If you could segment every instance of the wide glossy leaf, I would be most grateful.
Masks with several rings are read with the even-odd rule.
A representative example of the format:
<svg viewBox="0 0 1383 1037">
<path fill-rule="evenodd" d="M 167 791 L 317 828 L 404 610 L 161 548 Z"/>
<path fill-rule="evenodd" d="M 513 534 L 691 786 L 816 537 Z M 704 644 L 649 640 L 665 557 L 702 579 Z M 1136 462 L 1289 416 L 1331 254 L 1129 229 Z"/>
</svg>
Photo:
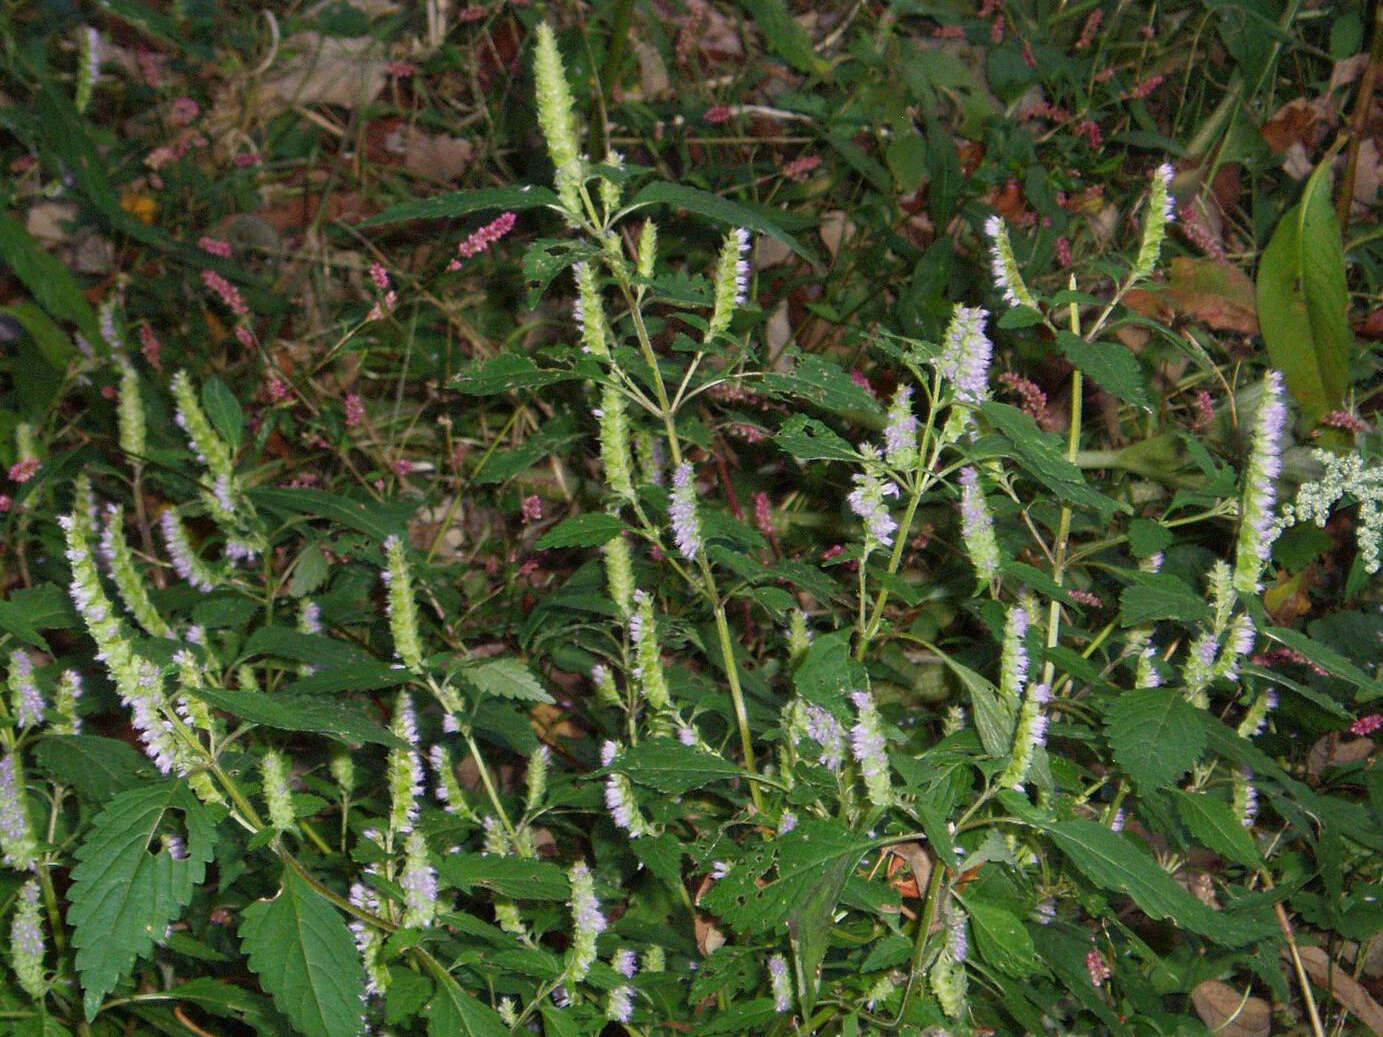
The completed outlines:
<svg viewBox="0 0 1383 1037">
<path fill-rule="evenodd" d="M 368 503 L 319 490 L 307 489 L 254 488 L 247 493 L 254 505 L 273 510 L 328 519 L 381 540 L 390 535 L 402 535 L 408 519 L 416 509 L 416 503 L 403 500 L 386 503 Z"/>
<path fill-rule="evenodd" d="M 880 413 L 881 409 L 876 399 L 868 392 L 852 380 L 849 374 L 836 364 L 812 354 L 798 356 L 796 367 L 790 371 L 765 373 L 760 384 L 769 391 L 778 392 L 807 401 L 831 413 L 847 415 L 874 415 Z"/>
<path fill-rule="evenodd" d="M 1115 500 L 1091 488 L 1086 482 L 1082 471 L 1065 457 L 1062 441 L 1052 434 L 1041 430 L 1030 416 L 1011 406 L 994 402 L 980 404 L 982 414 L 1011 445 L 1014 459 L 1041 485 L 1061 500 L 1095 511 L 1104 522 L 1117 510 L 1126 512 L 1132 509 L 1124 502 Z"/>
<path fill-rule="evenodd" d="M 29 302 L 18 302 L 10 306 L 0 307 L 0 312 L 8 315 L 17 320 L 33 340 L 40 354 L 58 371 L 65 371 L 68 363 L 78 352 L 70 336 L 39 307 Z"/>
<path fill-rule="evenodd" d="M 977 897 L 967 896 L 963 900 L 979 954 L 986 962 L 1011 975 L 1023 978 L 1042 970 L 1030 933 L 1021 920 L 1005 908 Z"/>
<path fill-rule="evenodd" d="M 1139 788 L 1149 790 L 1169 784 L 1192 766 L 1205 748 L 1206 737 L 1204 729 L 1198 722 L 1197 711 L 1178 690 L 1166 688 L 1145 688 L 1124 692 L 1112 701 L 1105 710 L 1106 734 L 1116 762 Z"/>
<path fill-rule="evenodd" d="M 251 969 L 279 1008 L 305 1037 L 350 1037 L 364 1032 L 364 973 L 349 929 L 338 911 L 290 868 L 284 871 L 281 891 L 272 900 L 256 902 L 245 907 L 238 932 Z"/>
<path fill-rule="evenodd" d="M 1349 304 L 1342 244 L 1330 197 L 1330 155 L 1309 177 L 1300 201 L 1283 216 L 1263 254 L 1258 273 L 1257 296 L 1259 320 L 1270 364 L 1282 372 L 1287 388 L 1311 421 L 1340 406 L 1348 385 L 1348 371 L 1353 338 L 1348 319 Z"/>
<path fill-rule="evenodd" d="M 1151 408 L 1144 373 L 1137 359 L 1129 349 L 1117 341 L 1088 342 L 1068 331 L 1060 331 L 1058 335 L 1058 346 L 1069 361 L 1088 378 L 1101 388 L 1123 400 L 1146 410 Z"/>
<path fill-rule="evenodd" d="M 657 204 L 673 205 L 724 224 L 741 227 L 767 235 L 786 245 L 803 258 L 811 260 L 813 256 L 795 238 L 764 217 L 740 204 L 705 191 L 683 185 L 657 181 L 644 187 L 631 201 L 625 212 L 631 212 L 640 208 Z"/>
<path fill-rule="evenodd" d="M 77 865 L 72 869 L 67 920 L 72 929 L 77 971 L 81 979 L 85 1017 L 92 1020 L 107 995 L 141 955 L 146 955 L 191 899 L 195 887 L 201 883 L 214 850 L 214 824 L 209 813 L 181 781 L 163 781 L 121 792 L 97 815 L 83 843 L 76 851 Z M 165 832 L 183 837 L 185 851 L 178 858 L 158 837 Z M 171 811 L 182 814 L 181 824 L 164 820 Z"/>
<path fill-rule="evenodd" d="M 774 437 L 779 446 L 800 460 L 843 460 L 853 462 L 859 462 L 859 451 L 822 422 L 802 414 L 796 414 L 785 421 Z"/>
<path fill-rule="evenodd" d="M 454 192 L 396 206 L 363 221 L 358 226 L 362 228 L 414 220 L 450 218 L 486 210 L 500 211 L 505 210 L 516 211 L 545 206 L 556 206 L 560 204 L 557 195 L 549 189 L 538 186 L 507 186 Z"/>
<path fill-rule="evenodd" d="M 362 664 L 378 664 L 377 660 L 355 645 L 318 634 L 309 634 L 285 626 L 264 626 L 254 631 L 245 644 L 242 655 L 246 657 L 258 655 L 273 655 L 327 669 Z"/>
</svg>

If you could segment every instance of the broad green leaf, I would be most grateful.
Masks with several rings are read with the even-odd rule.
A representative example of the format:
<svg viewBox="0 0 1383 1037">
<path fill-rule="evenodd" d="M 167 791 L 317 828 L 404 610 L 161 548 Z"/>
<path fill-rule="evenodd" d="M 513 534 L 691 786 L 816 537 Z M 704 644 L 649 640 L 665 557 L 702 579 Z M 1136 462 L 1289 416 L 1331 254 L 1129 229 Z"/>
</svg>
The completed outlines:
<svg viewBox="0 0 1383 1037">
<path fill-rule="evenodd" d="M 152 763 L 124 741 L 92 735 L 48 735 L 40 740 L 35 751 L 36 762 L 45 775 L 55 782 L 73 787 L 85 799 L 98 802 L 137 786 L 154 772 Z"/>
<path fill-rule="evenodd" d="M 1282 371 L 1286 386 L 1302 409 L 1303 416 L 1313 421 L 1341 405 L 1347 386 L 1353 338 L 1349 322 L 1349 301 L 1341 236 L 1330 198 L 1330 172 L 1333 150 L 1310 175 L 1300 201 L 1283 215 L 1262 257 L 1256 282 L 1259 322 L 1271 365 Z"/>
<path fill-rule="evenodd" d="M 466 893 L 479 886 L 505 897 L 526 900 L 566 901 L 570 894 L 569 883 L 565 872 L 557 864 L 541 860 L 485 854 L 450 854 L 441 861 L 438 872 L 446 882 Z"/>
<path fill-rule="evenodd" d="M 810 261 L 813 257 L 794 237 L 781 229 L 774 223 L 742 205 L 708 192 L 682 185 L 656 180 L 640 190 L 623 212 L 628 213 L 649 205 L 666 204 L 683 208 L 693 213 L 732 226 L 742 227 L 768 235 L 790 248 L 801 257 Z"/>
<path fill-rule="evenodd" d="M 791 417 L 784 423 L 774 437 L 779 446 L 800 460 L 839 460 L 858 462 L 861 456 L 858 451 L 821 421 L 799 413 Z"/>
<path fill-rule="evenodd" d="M 1204 598 L 1177 576 L 1167 573 L 1136 573 L 1128 573 L 1129 582 L 1120 595 L 1120 622 L 1125 627 L 1139 626 L 1156 620 L 1169 619 L 1192 621 L 1210 618 L 1211 610 Z"/>
<path fill-rule="evenodd" d="M 673 890 L 681 889 L 683 881 L 681 871 L 682 848 L 679 840 L 668 832 L 657 835 L 644 836 L 630 840 L 630 848 L 642 864 L 657 878 Z"/>
<path fill-rule="evenodd" d="M 495 1010 L 461 989 L 453 977 L 448 974 L 439 977 L 437 994 L 428 1009 L 428 1037 L 510 1037 L 510 1030 Z"/>
<path fill-rule="evenodd" d="M 263 988 L 273 997 L 275 1004 L 306 1037 L 350 1037 L 363 1032 L 364 975 L 350 931 L 338 911 L 290 868 L 284 870 L 281 890 L 272 900 L 254 902 L 244 909 L 238 932 L 251 970 L 258 975 Z"/>
<path fill-rule="evenodd" d="M 477 363 L 457 374 L 452 381 L 452 387 L 465 394 L 476 396 L 488 396 L 523 389 L 535 389 L 571 379 L 575 376 L 567 372 L 538 368 L 530 358 L 523 354 L 504 352 Z"/>
<path fill-rule="evenodd" d="M 78 863 L 72 870 L 67 921 L 72 928 L 86 1020 L 94 1018 L 104 998 L 129 971 L 138 957 L 146 955 L 189 902 L 213 855 L 214 825 L 209 813 L 181 781 L 162 781 L 118 793 L 100 812 L 75 855 Z M 160 843 L 159 835 L 165 832 L 184 838 L 185 852 L 180 859 Z M 183 814 L 180 826 L 165 819 L 171 811 Z"/>
<path fill-rule="evenodd" d="M 623 752 L 612 765 L 617 769 L 624 772 L 634 781 L 671 795 L 678 795 L 718 780 L 737 777 L 743 773 L 739 767 L 721 757 L 668 738 L 646 739 Z"/>
<path fill-rule="evenodd" d="M 794 945 L 795 956 L 800 966 L 800 974 L 805 978 L 805 987 L 799 991 L 802 1011 L 809 1017 L 815 1006 L 820 966 L 826 952 L 832 927 L 832 919 L 846 881 L 855 863 L 849 856 L 841 855 L 828 862 L 789 907 L 786 916 L 787 928 Z"/>
<path fill-rule="evenodd" d="M 709 1020 L 693 1031 L 693 1037 L 713 1037 L 724 1034 L 743 1035 L 768 1033 L 771 1022 L 779 1016 L 773 998 L 763 997 L 738 1003 L 729 1008 L 711 1013 Z"/>
<path fill-rule="evenodd" d="M 526 304 L 530 309 L 536 307 L 552 282 L 568 268 L 591 257 L 592 250 L 575 242 L 558 239 L 540 239 L 533 242 L 525 249 L 522 261 L 524 280 L 528 290 Z"/>
<path fill-rule="evenodd" d="M 508 186 L 455 192 L 396 206 L 363 221 L 356 226 L 362 228 L 414 220 L 445 219 L 485 210 L 501 211 L 506 210 L 516 211 L 545 206 L 559 206 L 559 199 L 552 190 L 538 186 Z"/>
<path fill-rule="evenodd" d="M 702 897 L 702 904 L 744 935 L 753 935 L 770 930 L 786 920 L 791 909 L 809 895 L 822 876 L 843 858 L 847 869 L 852 868 L 873 843 L 856 835 L 839 821 L 814 819 L 803 821 L 789 833 L 775 838 L 772 842 L 753 847 Z"/>
<path fill-rule="evenodd" d="M 1123 692 L 1105 708 L 1106 734 L 1116 762 L 1141 790 L 1150 790 L 1169 784 L 1192 766 L 1205 748 L 1205 730 L 1198 722 L 1197 709 L 1177 690 L 1165 688 L 1146 688 Z"/>
<path fill-rule="evenodd" d="M 406 1022 L 418 1015 L 433 998 L 435 989 L 432 981 L 425 976 L 401 966 L 394 966 L 389 969 L 389 984 L 385 998 L 385 1022 L 393 1027 Z"/>
<path fill-rule="evenodd" d="M 1136 357 L 1121 343 L 1116 340 L 1091 343 L 1068 331 L 1058 331 L 1057 346 L 1076 368 L 1100 387 L 1124 401 L 1146 410 L 1150 409 L 1144 372 Z"/>
<path fill-rule="evenodd" d="M 75 324 L 93 348 L 103 347 L 104 343 L 95 314 L 85 297 L 81 287 L 62 263 L 42 249 L 21 223 L 7 215 L 0 214 L 0 260 L 26 288 L 46 313 L 54 318 Z"/>
<path fill-rule="evenodd" d="M 229 446 L 233 455 L 238 450 L 243 439 L 244 427 L 244 416 L 238 400 L 224 381 L 212 373 L 203 381 L 201 389 L 201 402 L 208 419 Z"/>
<path fill-rule="evenodd" d="M 24 609 L 12 602 L 0 600 L 0 629 L 25 642 L 45 652 L 51 652 L 47 641 L 33 624 L 31 615 Z"/>
<path fill-rule="evenodd" d="M 1116 510 L 1127 512 L 1131 510 L 1128 504 L 1113 499 L 1089 487 L 1080 469 L 1064 456 L 1063 445 L 1057 437 L 1038 428 L 1032 417 L 1013 407 L 994 402 L 980 404 L 981 413 L 1011 445 L 1014 459 L 1039 483 L 1063 501 L 1095 511 L 1106 523 Z"/>
<path fill-rule="evenodd" d="M 496 658 L 464 666 L 457 671 L 457 675 L 468 684 L 487 695 L 524 702 L 550 704 L 554 701 L 549 693 L 545 691 L 537 679 L 522 661 L 514 658 Z"/>
<path fill-rule="evenodd" d="M 282 489 L 261 487 L 249 490 L 248 495 L 254 505 L 271 510 L 332 520 L 382 541 L 389 535 L 403 535 L 408 519 L 416 509 L 417 503 L 405 500 L 383 503 L 367 503 L 319 490 L 309 489 Z"/>
<path fill-rule="evenodd" d="M 1042 970 L 1031 936 L 1021 920 L 1005 908 L 974 896 L 965 896 L 962 901 L 969 918 L 979 954 L 987 962 L 1004 972 L 1020 978 L 1024 978 Z"/>
<path fill-rule="evenodd" d="M 36 630 L 73 629 L 82 625 L 73 608 L 65 588 L 61 588 L 53 583 L 45 583 L 34 587 L 17 589 L 11 592 L 7 603 L 20 611 L 30 626 Z"/>
<path fill-rule="evenodd" d="M 1168 528 L 1155 520 L 1144 518 L 1136 518 L 1130 522 L 1128 530 L 1128 541 L 1130 552 L 1137 558 L 1142 559 L 1164 550 L 1173 542 L 1173 536 Z"/>
<path fill-rule="evenodd" d="M 1092 821 L 1074 820 L 1041 825 L 1078 870 L 1097 886 L 1128 895 L 1150 917 L 1156 919 L 1169 918 L 1179 925 L 1221 943 L 1238 946 L 1267 934 L 1258 919 L 1210 909 L 1163 871 L 1136 840 Z"/>
<path fill-rule="evenodd" d="M 795 20 L 783 0 L 740 0 L 740 5 L 760 29 L 768 46 L 798 72 L 824 76 L 830 69 L 830 64 L 815 53 L 811 38 L 804 27 Z"/>
<path fill-rule="evenodd" d="M 293 682 L 282 690 L 287 694 L 304 696 L 349 691 L 376 691 L 392 688 L 409 682 L 412 678 L 408 671 L 382 662 L 372 660 L 339 667 L 305 677 Z"/>
<path fill-rule="evenodd" d="M 864 686 L 868 678 L 863 666 L 850 655 L 851 630 L 840 630 L 815 637 L 793 673 L 794 690 L 806 701 L 823 707 L 834 712 L 842 712 L 845 708 L 845 696 L 850 690 Z"/>
<path fill-rule="evenodd" d="M 68 363 L 77 353 L 77 349 L 70 336 L 39 307 L 31 303 L 22 301 L 9 306 L 0 307 L 0 313 L 7 314 L 17 320 L 33 340 L 40 354 L 58 371 L 65 371 Z"/>
<path fill-rule="evenodd" d="M 591 547 L 603 545 L 624 528 L 623 522 L 616 516 L 600 512 L 590 512 L 569 517 L 545 532 L 538 540 L 535 546 L 541 550 L 556 548 Z"/>
<path fill-rule="evenodd" d="M 1180 816 L 1193 836 L 1204 846 L 1227 858 L 1250 868 L 1259 868 L 1264 863 L 1255 842 L 1228 804 L 1204 793 L 1191 793 L 1179 790 L 1172 790 Z"/>
<path fill-rule="evenodd" d="M 265 626 L 255 630 L 247 640 L 242 651 L 242 659 L 260 655 L 272 655 L 328 669 L 363 664 L 378 664 L 377 660 L 355 645 L 318 634 L 308 634 L 286 626 Z"/>
<path fill-rule="evenodd" d="M 302 550 L 295 561 L 289 586 L 289 593 L 293 598 L 299 599 L 313 593 L 325 584 L 330 575 L 330 571 L 320 546 L 315 543 L 309 543 Z"/>
<path fill-rule="evenodd" d="M 832 413 L 848 415 L 875 415 L 881 412 L 879 403 L 871 394 L 853 381 L 848 373 L 834 363 L 813 354 L 799 356 L 795 370 L 788 372 L 770 372 L 762 375 L 761 385 L 771 392 L 780 392 L 806 400 Z"/>
<path fill-rule="evenodd" d="M 406 749 L 408 744 L 371 719 L 352 703 L 336 698 L 312 696 L 282 692 L 271 694 L 238 689 L 207 689 L 190 689 L 193 694 L 215 707 L 252 723 L 283 730 L 318 733 L 347 744 L 377 744 Z"/>
</svg>

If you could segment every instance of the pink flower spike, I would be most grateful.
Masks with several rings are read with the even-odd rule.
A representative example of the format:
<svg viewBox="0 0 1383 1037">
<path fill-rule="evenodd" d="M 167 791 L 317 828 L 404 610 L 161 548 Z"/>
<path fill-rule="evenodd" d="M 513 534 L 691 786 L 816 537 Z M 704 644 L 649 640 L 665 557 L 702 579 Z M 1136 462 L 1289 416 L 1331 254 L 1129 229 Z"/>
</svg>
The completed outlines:
<svg viewBox="0 0 1383 1037">
<path fill-rule="evenodd" d="M 715 125 L 723 124 L 732 117 L 732 112 L 729 106 L 725 105 L 716 105 L 707 109 L 703 116 L 704 120 L 708 123 Z"/>
<path fill-rule="evenodd" d="M 199 248 L 208 253 L 223 258 L 232 258 L 232 248 L 229 242 L 225 240 L 204 235 L 198 238 L 197 244 Z"/>
<path fill-rule="evenodd" d="M 369 273 L 371 278 L 376 287 L 381 291 L 387 291 L 390 287 L 390 281 L 388 273 L 382 265 L 377 260 L 370 264 Z"/>
<path fill-rule="evenodd" d="M 201 275 L 202 282 L 218 296 L 226 307 L 238 316 L 248 315 L 249 310 L 237 288 L 222 275 L 212 270 L 202 270 Z"/>
<path fill-rule="evenodd" d="M 30 480 L 38 470 L 40 461 L 35 457 L 29 457 L 16 462 L 10 467 L 8 474 L 11 481 L 18 483 L 24 483 Z"/>
<path fill-rule="evenodd" d="M 418 70 L 416 65 L 406 61 L 392 61 L 385 64 L 385 68 L 389 75 L 397 79 L 408 78 L 416 74 Z"/>
<path fill-rule="evenodd" d="M 1370 734 L 1383 726 L 1383 714 L 1374 713 L 1359 718 L 1350 725 L 1349 732 L 1354 735 L 1363 736 Z"/>
<path fill-rule="evenodd" d="M 200 113 L 200 108 L 194 100 L 185 96 L 181 96 L 174 99 L 168 121 L 175 126 L 187 126 L 195 120 Z"/>
<path fill-rule="evenodd" d="M 364 404 L 360 396 L 354 393 L 348 393 L 344 401 L 345 409 L 345 422 L 348 427 L 354 427 L 363 424 L 365 420 L 365 409 Z"/>
<path fill-rule="evenodd" d="M 485 250 L 509 233 L 516 224 L 516 215 L 512 212 L 505 212 L 490 223 L 479 228 L 458 244 L 458 254 L 463 258 L 470 258 Z"/>
</svg>

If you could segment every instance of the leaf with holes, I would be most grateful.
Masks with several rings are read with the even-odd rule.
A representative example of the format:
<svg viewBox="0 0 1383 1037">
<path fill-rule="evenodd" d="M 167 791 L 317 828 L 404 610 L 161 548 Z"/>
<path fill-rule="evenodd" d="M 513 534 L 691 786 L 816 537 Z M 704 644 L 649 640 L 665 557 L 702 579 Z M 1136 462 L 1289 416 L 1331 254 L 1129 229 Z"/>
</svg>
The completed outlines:
<svg viewBox="0 0 1383 1037">
<path fill-rule="evenodd" d="M 1115 760 L 1141 790 L 1150 790 L 1169 784 L 1193 765 L 1205 747 L 1206 735 L 1195 708 L 1178 691 L 1162 688 L 1146 688 L 1120 694 L 1105 710 L 1106 732 Z"/>
<path fill-rule="evenodd" d="M 364 975 L 349 928 L 336 909 L 292 870 L 284 870 L 281 891 L 272 900 L 256 902 L 245 908 L 238 932 L 249 963 L 280 1011 L 307 1037 L 349 1037 L 363 1032 Z"/>
<path fill-rule="evenodd" d="M 73 929 L 73 945 L 77 948 L 76 967 L 82 983 L 86 1019 L 93 1019 L 103 999 L 140 956 L 147 954 L 191 900 L 194 888 L 204 879 L 206 864 L 213 858 L 214 823 L 208 811 L 181 781 L 163 781 L 120 793 L 97 815 L 85 840 L 76 853 L 78 863 L 72 871 L 67 922 Z M 179 859 L 156 841 L 165 833 L 183 838 L 186 852 Z M 182 813 L 181 826 L 166 819 L 170 812 Z"/>
</svg>

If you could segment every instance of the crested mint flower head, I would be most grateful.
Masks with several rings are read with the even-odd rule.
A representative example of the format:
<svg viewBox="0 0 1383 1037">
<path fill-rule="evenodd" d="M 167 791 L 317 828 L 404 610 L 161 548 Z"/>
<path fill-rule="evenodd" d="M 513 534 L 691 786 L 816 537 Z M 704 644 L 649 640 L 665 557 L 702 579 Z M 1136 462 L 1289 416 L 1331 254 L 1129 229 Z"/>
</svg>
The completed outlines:
<svg viewBox="0 0 1383 1037">
<path fill-rule="evenodd" d="M 1135 279 L 1142 279 L 1148 276 L 1156 263 L 1168 226 L 1174 219 L 1175 209 L 1175 200 L 1170 191 L 1174 170 L 1170 164 L 1164 163 L 1155 170 L 1152 178 L 1144 222 L 1143 236 L 1133 273 Z"/>
<path fill-rule="evenodd" d="M 865 528 L 865 553 L 869 552 L 878 547 L 890 547 L 897 524 L 890 514 L 884 498 L 899 496 L 898 487 L 883 475 L 877 461 L 866 462 L 864 471 L 856 473 L 853 477 L 856 487 L 846 498 L 852 512 L 863 520 Z"/>
<path fill-rule="evenodd" d="M 882 720 L 868 692 L 856 691 L 850 697 L 859 718 L 850 733 L 852 755 L 859 765 L 870 801 L 877 807 L 889 806 L 893 800 Z"/>
<path fill-rule="evenodd" d="M 575 117 L 573 113 L 574 103 L 553 30 L 547 22 L 539 22 L 535 36 L 534 65 L 538 122 L 556 171 L 559 196 L 570 214 L 579 215 L 582 209 L 578 185 L 571 172 L 581 161 Z"/>
<path fill-rule="evenodd" d="M 993 521 L 975 468 L 966 466 L 959 474 L 961 489 L 960 508 L 962 541 L 980 580 L 986 582 L 992 581 L 1000 572 L 1000 555 L 993 527 Z"/>
<path fill-rule="evenodd" d="M 584 860 L 579 860 L 571 866 L 569 873 L 571 896 L 569 903 L 572 912 L 573 930 L 564 979 L 569 983 L 575 983 L 585 978 L 596 957 L 596 938 L 608 927 L 595 893 L 593 876 Z"/>
<path fill-rule="evenodd" d="M 673 472 L 669 516 L 677 548 L 689 562 L 694 562 L 702 544 L 700 529 L 696 511 L 696 487 L 691 464 L 683 461 Z"/>
<path fill-rule="evenodd" d="M 991 263 L 995 286 L 1001 291 L 1006 302 L 1011 306 L 1023 305 L 1036 309 L 1037 304 L 1027 287 L 1018 268 L 1004 219 L 996 214 L 989 217 L 984 224 L 986 234 L 991 240 Z"/>
<path fill-rule="evenodd" d="M 912 410 L 913 387 L 909 385 L 899 385 L 889 409 L 887 423 L 884 430 L 884 450 L 887 463 L 897 469 L 907 471 L 917 462 L 917 451 L 919 422 Z"/>
<path fill-rule="evenodd" d="M 714 300 L 713 311 L 704 340 L 709 342 L 729 328 L 735 309 L 747 300 L 749 267 L 745 257 L 749 246 L 749 232 L 744 228 L 733 228 L 727 236 L 721 251 L 714 276 L 713 293 Z"/>
<path fill-rule="evenodd" d="M 1236 590 L 1245 595 L 1257 594 L 1261 590 L 1260 577 L 1264 564 L 1269 560 L 1275 529 L 1276 482 L 1281 470 L 1282 439 L 1288 415 L 1283 397 L 1285 392 L 1282 373 L 1271 369 L 1264 377 L 1262 398 L 1257 411 L 1243 497 L 1233 582 Z"/>
<path fill-rule="evenodd" d="M 957 306 L 945 333 L 942 353 L 938 361 L 938 369 L 944 378 L 953 385 L 956 401 L 974 405 L 989 399 L 988 370 L 992 354 L 992 346 L 985 333 L 985 325 L 988 315 L 984 309 Z"/>
<path fill-rule="evenodd" d="M 38 880 L 30 879 L 20 888 L 11 925 L 10 944 L 12 969 L 20 988 L 37 1003 L 41 1003 L 47 992 L 43 963 L 45 945 L 39 899 L 40 893 Z"/>
</svg>

